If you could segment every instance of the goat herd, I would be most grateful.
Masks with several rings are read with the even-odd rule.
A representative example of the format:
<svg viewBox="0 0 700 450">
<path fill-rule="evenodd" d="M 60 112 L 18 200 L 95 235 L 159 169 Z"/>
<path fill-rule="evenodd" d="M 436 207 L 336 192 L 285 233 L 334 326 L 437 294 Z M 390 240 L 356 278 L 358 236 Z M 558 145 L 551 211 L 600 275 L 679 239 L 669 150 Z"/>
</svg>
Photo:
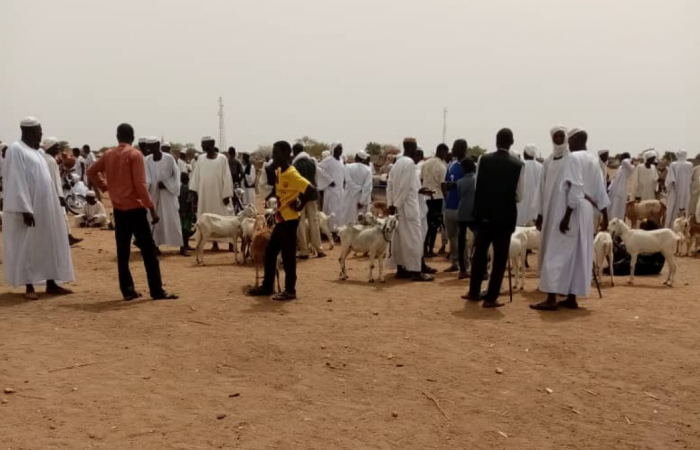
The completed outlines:
<svg viewBox="0 0 700 450">
<path fill-rule="evenodd" d="M 666 205 L 656 199 L 642 202 L 629 202 L 626 214 L 631 226 L 624 220 L 612 219 L 609 223 L 608 231 L 599 231 L 594 240 L 593 268 L 599 280 L 602 280 L 602 268 L 607 263 L 612 283 L 614 287 L 614 238 L 620 238 L 630 256 L 630 283 L 634 282 L 635 267 L 639 254 L 662 253 L 669 266 L 669 270 L 665 285 L 673 286 L 677 267 L 675 255 L 688 255 L 700 241 L 700 225 L 691 217 L 682 216 L 673 221 L 673 229 L 665 228 L 647 231 L 636 228 L 642 219 L 663 223 Z M 205 243 L 212 240 L 233 243 L 234 260 L 238 262 L 238 241 L 240 237 L 243 264 L 250 258 L 253 262 L 256 270 L 256 286 L 259 279 L 259 269 L 264 263 L 265 253 L 270 237 L 277 206 L 274 198 L 268 201 L 260 215 L 254 205 L 248 205 L 236 216 L 221 216 L 213 214 L 202 214 L 195 227 L 196 263 L 204 266 L 203 249 Z M 342 248 L 339 258 L 341 280 L 347 279 L 346 259 L 351 252 L 369 257 L 369 267 L 368 282 L 375 283 L 374 268 L 378 268 L 378 281 L 385 283 L 384 262 L 388 255 L 393 235 L 398 226 L 399 218 L 386 212 L 386 205 L 377 201 L 368 213 L 360 214 L 356 223 L 338 228 L 338 235 Z M 515 288 L 524 291 L 527 254 L 540 248 L 540 233 L 535 226 L 527 227 L 517 227 L 511 238 L 509 261 L 516 279 Z M 326 237 L 332 250 L 334 246 L 329 223 L 330 216 L 318 211 L 319 232 Z M 475 236 L 468 230 L 467 241 L 467 254 L 471 254 Z M 308 225 L 303 228 L 309 231 Z"/>
</svg>

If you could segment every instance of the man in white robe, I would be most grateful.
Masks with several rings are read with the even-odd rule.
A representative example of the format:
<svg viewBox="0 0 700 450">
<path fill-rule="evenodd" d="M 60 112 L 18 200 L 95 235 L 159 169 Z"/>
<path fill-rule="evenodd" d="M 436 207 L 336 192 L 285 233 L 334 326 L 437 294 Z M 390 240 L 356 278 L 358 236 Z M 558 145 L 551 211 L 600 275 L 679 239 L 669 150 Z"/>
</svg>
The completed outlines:
<svg viewBox="0 0 700 450">
<path fill-rule="evenodd" d="M 160 220 L 153 228 L 153 236 L 156 246 L 168 246 L 180 248 L 183 242 L 179 212 L 180 172 L 174 157 L 167 153 L 162 152 L 160 144 L 157 138 L 148 140 L 149 154 L 145 159 L 146 177 L 148 191 Z"/>
<path fill-rule="evenodd" d="M 684 214 L 688 215 L 694 213 L 694 209 L 689 212 L 690 207 L 691 189 L 693 166 L 691 162 L 687 161 L 687 151 L 680 149 L 677 154 L 677 160 L 671 163 L 665 182 L 667 192 L 665 226 L 667 228 L 671 228 L 675 219 Z"/>
<path fill-rule="evenodd" d="M 256 197 L 255 191 L 256 171 L 255 166 L 252 162 L 248 153 L 242 153 L 243 171 L 243 186 L 244 192 L 242 201 L 243 205 L 253 204 L 254 206 Z"/>
<path fill-rule="evenodd" d="M 343 151 L 342 143 L 333 143 L 331 147 L 332 156 L 322 160 L 318 165 L 318 189 L 323 191 L 324 195 L 322 211 L 329 216 L 329 225 L 335 237 L 338 228 L 342 221 L 343 217 L 344 197 L 345 166 L 341 158 Z"/>
<path fill-rule="evenodd" d="M 229 208 L 233 194 L 233 185 L 227 157 L 216 152 L 215 141 L 212 137 L 206 136 L 202 140 L 202 144 L 205 154 L 200 155 L 194 168 L 189 186 L 190 190 L 196 194 L 197 202 L 197 218 L 205 213 L 209 213 L 224 216 L 232 215 L 233 210 Z M 218 243 L 214 242 L 212 249 L 218 250 Z"/>
<path fill-rule="evenodd" d="M 628 182 L 629 178 L 634 172 L 635 168 L 631 162 L 631 158 L 629 153 L 624 153 L 619 157 L 620 163 L 617 172 L 610 186 L 609 191 L 610 205 L 608 213 L 610 218 L 617 218 L 624 221 L 626 211 L 626 207 L 628 200 L 629 193 L 628 188 Z"/>
<path fill-rule="evenodd" d="M 96 196 L 94 191 L 88 191 L 86 195 L 86 201 L 81 214 L 75 216 L 74 220 L 77 227 L 95 227 L 99 228 L 105 226 L 107 222 L 107 218 L 106 211 L 103 204 L 100 201 L 96 200 Z"/>
<path fill-rule="evenodd" d="M 185 159 L 187 151 L 184 147 L 178 151 L 174 151 L 172 154 L 176 160 L 180 173 L 186 173 L 189 175 L 191 172 L 191 168 Z"/>
<path fill-rule="evenodd" d="M 550 229 L 548 234 L 542 236 L 543 245 L 546 238 L 546 246 L 543 252 L 540 279 L 540 290 L 549 294 L 544 302 L 530 306 L 534 309 L 548 311 L 556 310 L 560 306 L 572 309 L 578 308 L 577 296 L 589 296 L 593 265 L 593 242 L 596 231 L 594 227 L 594 211 L 600 211 L 603 218 L 602 229 L 606 231 L 608 222 L 607 211 L 609 201 L 598 159 L 594 154 L 587 151 L 587 134 L 584 130 L 574 129 L 569 132 L 569 145 L 571 153 L 564 161 L 559 187 L 562 191 L 555 193 L 559 196 L 563 194 L 565 208 L 560 208 L 549 217 L 549 225 L 554 222 L 554 229 Z M 567 295 L 567 299 L 557 304 L 556 294 Z"/>
<path fill-rule="evenodd" d="M 521 173 L 524 188 L 523 197 L 517 205 L 518 213 L 517 226 L 529 226 L 536 220 L 537 216 L 536 202 L 535 198 L 539 190 L 540 181 L 542 173 L 542 165 L 535 159 L 537 155 L 537 147 L 533 144 L 529 144 L 525 146 L 522 159 L 524 165 Z"/>
<path fill-rule="evenodd" d="M 608 166 L 609 154 L 609 150 L 604 149 L 598 151 L 598 160 L 600 167 L 601 172 L 607 189 L 609 183 Z"/>
<path fill-rule="evenodd" d="M 366 212 L 371 202 L 371 197 L 373 185 L 371 171 L 365 161 L 369 160 L 368 156 L 365 152 L 360 152 L 355 155 L 355 162 L 345 166 L 345 191 L 343 195 L 345 203 L 343 210 L 343 215 L 340 221 L 341 225 L 349 225 L 354 223 L 358 219 L 358 214 Z"/>
<path fill-rule="evenodd" d="M 27 299 L 39 299 L 34 289 L 35 284 L 46 284 L 46 293 L 50 295 L 63 295 L 71 292 L 57 284 L 74 281 L 74 277 L 65 219 L 46 161 L 39 151 L 42 134 L 42 127 L 37 119 L 30 117 L 23 120 L 20 125 L 22 132 L 21 141 L 13 143 L 6 152 L 4 168 L 3 255 L 3 269 L 5 282 L 11 286 L 25 286 Z"/>
<path fill-rule="evenodd" d="M 649 149 L 644 155 L 645 163 L 637 166 L 633 175 L 634 189 L 634 196 L 637 201 L 651 200 L 655 200 L 658 189 L 658 173 L 655 165 L 656 163 L 657 155 L 655 151 Z"/>
<path fill-rule="evenodd" d="M 412 138 L 405 138 L 404 143 L 404 155 L 396 161 L 388 175 L 386 194 L 390 214 L 396 214 L 398 219 L 398 225 L 393 235 L 389 262 L 389 266 L 397 268 L 397 278 L 410 279 L 414 281 L 433 281 L 433 277 L 422 273 L 423 237 L 420 213 L 419 194 L 423 191 L 413 158 L 417 148 L 416 140 Z"/>
<path fill-rule="evenodd" d="M 689 205 L 689 214 L 695 214 L 696 218 L 696 221 L 700 221 L 700 218 L 698 206 L 700 206 L 700 165 L 695 167 L 694 168 L 691 177 L 691 197 Z"/>
</svg>

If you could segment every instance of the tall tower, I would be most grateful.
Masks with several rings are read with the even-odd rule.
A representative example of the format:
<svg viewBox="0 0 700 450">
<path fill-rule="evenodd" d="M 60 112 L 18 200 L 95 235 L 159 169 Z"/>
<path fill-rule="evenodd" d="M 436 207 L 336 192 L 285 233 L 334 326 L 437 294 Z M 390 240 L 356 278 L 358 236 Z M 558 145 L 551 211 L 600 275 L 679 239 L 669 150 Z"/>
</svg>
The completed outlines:
<svg viewBox="0 0 700 450">
<path fill-rule="evenodd" d="M 219 119 L 219 144 L 220 152 L 224 154 L 227 150 L 226 135 L 225 129 L 224 112 L 224 106 L 222 97 L 219 97 L 219 113 L 218 111 Z"/>
<path fill-rule="evenodd" d="M 444 143 L 446 142 L 447 122 L 447 115 L 448 111 L 446 107 L 445 107 L 443 111 L 443 123 L 442 142 Z"/>
</svg>

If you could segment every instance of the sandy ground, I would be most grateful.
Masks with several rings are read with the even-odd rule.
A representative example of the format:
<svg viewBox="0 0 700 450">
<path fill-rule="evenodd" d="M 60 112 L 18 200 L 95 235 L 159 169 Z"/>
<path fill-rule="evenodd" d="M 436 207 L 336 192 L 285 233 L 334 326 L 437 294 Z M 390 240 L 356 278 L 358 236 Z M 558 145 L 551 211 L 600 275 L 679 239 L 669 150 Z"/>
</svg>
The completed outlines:
<svg viewBox="0 0 700 450">
<path fill-rule="evenodd" d="M 534 271 L 528 272 L 526 291 L 501 310 L 487 310 L 459 299 L 467 283 L 441 273 L 434 284 L 414 284 L 390 279 L 386 285 L 367 285 L 366 262 L 361 258 L 349 260 L 350 281 L 338 282 L 337 247 L 327 258 L 299 262 L 299 301 L 287 304 L 246 298 L 241 291 L 255 280 L 252 266 L 233 265 L 231 253 L 206 254 L 207 268 L 195 267 L 194 260 L 167 253 L 160 262 L 168 289 L 183 296 L 176 302 L 121 302 L 117 284 L 113 232 L 73 230 L 86 240 L 72 250 L 77 277 L 74 296 L 25 301 L 19 291 L 0 286 L 0 389 L 11 388 L 16 392 L 0 395 L 0 450 L 11 449 L 666 449 L 700 449 L 700 380 L 698 284 L 700 260 L 681 259 L 677 288 L 662 288 L 663 277 L 640 278 L 634 288 L 621 279 L 617 288 L 604 287 L 604 299 L 586 299 L 581 310 L 539 314 L 527 306 L 540 298 Z M 144 270 L 137 252 L 132 259 L 133 273 L 141 290 L 146 290 Z M 448 266 L 443 258 L 430 262 L 441 270 Z"/>
</svg>

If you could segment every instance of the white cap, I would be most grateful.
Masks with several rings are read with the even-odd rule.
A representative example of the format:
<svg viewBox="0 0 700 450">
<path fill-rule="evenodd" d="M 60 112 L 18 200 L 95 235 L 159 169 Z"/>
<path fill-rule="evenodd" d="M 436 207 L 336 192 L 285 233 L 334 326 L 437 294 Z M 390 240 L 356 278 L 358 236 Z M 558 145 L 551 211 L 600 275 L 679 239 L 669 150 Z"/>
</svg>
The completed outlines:
<svg viewBox="0 0 700 450">
<path fill-rule="evenodd" d="M 187 152 L 187 148 L 183 147 L 179 150 L 180 155 L 181 154 L 186 154 Z"/>
<path fill-rule="evenodd" d="M 170 142 L 166 142 L 168 141 L 164 142 L 161 145 L 161 147 L 171 147 L 171 146 Z"/>
<path fill-rule="evenodd" d="M 30 116 L 21 120 L 20 125 L 22 127 L 33 127 L 41 125 L 39 121 L 36 117 Z"/>
<path fill-rule="evenodd" d="M 568 137 L 570 138 L 577 134 L 585 131 L 584 129 L 574 127 L 576 128 L 572 128 L 568 133 Z"/>
<path fill-rule="evenodd" d="M 43 140 L 42 147 L 45 150 L 47 150 L 58 144 L 58 142 L 57 138 L 53 137 L 48 137 Z"/>
<path fill-rule="evenodd" d="M 159 139 L 155 136 L 150 136 L 145 138 L 145 143 L 148 144 L 154 144 L 159 142 Z"/>
<path fill-rule="evenodd" d="M 362 151 L 361 151 L 357 153 L 356 156 L 363 160 L 365 160 L 370 157 L 369 156 L 366 152 Z"/>
<path fill-rule="evenodd" d="M 206 135 L 208 136 L 204 136 L 201 138 L 201 142 L 209 142 L 209 141 L 213 142 L 216 140 L 211 136 L 210 136 Z"/>
<path fill-rule="evenodd" d="M 607 149 L 602 149 L 598 151 L 598 155 L 608 154 L 609 152 L 609 150 Z"/>
<path fill-rule="evenodd" d="M 644 159 L 647 160 L 648 160 L 654 157 L 658 158 L 658 154 L 657 153 L 654 149 L 650 149 L 644 153 Z"/>
<path fill-rule="evenodd" d="M 535 157 L 537 153 L 537 147 L 533 144 L 527 144 L 524 148 L 524 154 L 531 157 Z"/>
<path fill-rule="evenodd" d="M 95 192 L 92 190 L 88 190 L 86 193 L 86 197 L 95 197 Z"/>
</svg>

